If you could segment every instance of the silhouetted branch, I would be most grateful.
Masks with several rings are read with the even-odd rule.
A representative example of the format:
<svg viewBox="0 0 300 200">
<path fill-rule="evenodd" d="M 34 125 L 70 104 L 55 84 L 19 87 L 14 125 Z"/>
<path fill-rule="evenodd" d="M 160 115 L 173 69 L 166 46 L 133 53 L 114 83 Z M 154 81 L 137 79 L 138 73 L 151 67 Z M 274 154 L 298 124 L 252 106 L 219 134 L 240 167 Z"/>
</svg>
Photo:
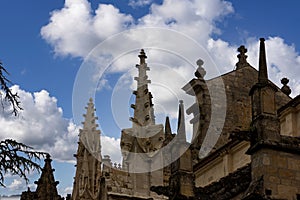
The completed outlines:
<svg viewBox="0 0 300 200">
<path fill-rule="evenodd" d="M 2 106 L 4 108 L 3 101 L 4 100 L 10 103 L 12 106 L 13 111 L 12 112 L 15 116 L 17 115 L 19 110 L 23 110 L 22 109 L 20 105 L 19 97 L 17 93 L 12 93 L 11 89 L 9 88 L 9 84 L 11 84 L 11 81 L 6 78 L 5 74 L 9 75 L 9 74 L 5 68 L 4 68 L 2 63 L 0 60 L 0 81 L 1 89 L 3 90 L 4 94 L 4 99 L 2 99 L 2 93 L 0 90 L 0 95 Z"/>
<path fill-rule="evenodd" d="M 17 175 L 25 179 L 26 183 L 28 183 L 27 173 L 28 173 L 35 170 L 39 171 L 41 168 L 37 161 L 40 161 L 41 157 L 43 157 L 47 154 L 43 152 L 33 151 L 32 147 L 26 145 L 22 143 L 16 142 L 15 140 L 7 139 L 8 140 L 0 141 L 0 186 L 1 186 L 5 187 L 4 182 L 4 174 L 9 173 L 13 175 Z"/>
<path fill-rule="evenodd" d="M 7 139 L 0 142 L 0 186 L 5 187 L 4 183 L 5 175 L 6 173 L 10 173 L 13 175 L 17 175 L 25 179 L 26 183 L 28 182 L 27 174 L 31 171 L 35 170 L 39 171 L 41 168 L 37 161 L 40 161 L 40 158 L 45 156 L 46 154 L 38 151 L 34 151 L 31 147 L 21 143 L 14 141 L 16 140 Z M 12 107 L 13 111 L 11 112 L 16 116 L 19 110 L 23 110 L 20 105 L 19 97 L 17 93 L 13 93 L 9 87 L 11 83 L 4 74 L 9 75 L 7 71 L 3 66 L 2 62 L 0 60 L 0 83 L 1 87 L 0 94 L 0 98 L 1 104 L 3 108 L 6 106 L 3 102 L 8 102 Z"/>
</svg>

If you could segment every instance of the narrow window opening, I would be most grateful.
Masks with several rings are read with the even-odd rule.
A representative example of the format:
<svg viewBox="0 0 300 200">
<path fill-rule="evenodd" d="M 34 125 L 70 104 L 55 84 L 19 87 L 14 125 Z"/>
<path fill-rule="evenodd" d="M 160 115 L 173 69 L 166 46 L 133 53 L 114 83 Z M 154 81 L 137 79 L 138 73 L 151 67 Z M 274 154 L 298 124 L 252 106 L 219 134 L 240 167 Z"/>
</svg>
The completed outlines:
<svg viewBox="0 0 300 200">
<path fill-rule="evenodd" d="M 266 189 L 265 192 L 266 195 L 268 196 L 272 195 L 272 190 L 268 189 Z"/>
</svg>

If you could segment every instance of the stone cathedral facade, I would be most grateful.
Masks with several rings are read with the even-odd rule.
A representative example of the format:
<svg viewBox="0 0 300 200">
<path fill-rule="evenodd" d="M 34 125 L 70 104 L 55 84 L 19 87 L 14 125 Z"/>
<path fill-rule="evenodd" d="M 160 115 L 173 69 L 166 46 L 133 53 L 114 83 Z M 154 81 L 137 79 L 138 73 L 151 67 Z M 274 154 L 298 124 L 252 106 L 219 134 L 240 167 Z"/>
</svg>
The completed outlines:
<svg viewBox="0 0 300 200">
<path fill-rule="evenodd" d="M 94 105 L 92 98 L 88 103 L 84 117 L 83 127 L 79 134 L 78 150 L 75 156 L 77 160 L 76 171 L 74 179 L 73 192 L 67 199 L 80 200 L 172 199 L 207 200 L 300 200 L 300 94 L 292 99 L 287 77 L 281 80 L 283 86 L 278 87 L 268 79 L 267 59 L 264 38 L 259 42 L 259 52 L 258 71 L 247 62 L 247 49 L 242 45 L 238 50 L 239 54 L 235 70 L 209 80 L 205 80 L 205 64 L 200 59 L 197 63 L 198 68 L 193 79 L 182 88 L 187 94 L 195 97 L 195 103 L 185 110 L 182 100 L 179 104 L 178 117 L 178 126 L 176 134 L 172 133 L 168 116 L 164 124 L 156 124 L 152 100 L 152 95 L 148 88 L 149 82 L 147 74 L 148 68 L 145 53 L 142 49 L 139 56 L 140 62 L 137 66 L 138 71 L 137 88 L 133 93 L 135 97 L 135 103 L 130 106 L 135 111 L 131 119 L 132 127 L 121 130 L 121 141 L 120 145 L 123 159 L 120 165 L 112 164 L 109 155 L 101 155 L 100 131 L 97 127 Z M 44 171 L 38 183 L 38 188 L 36 192 L 27 191 L 22 193 L 22 200 L 34 199 L 39 200 L 57 200 L 62 199 L 57 193 L 56 187 L 49 159 L 47 157 Z M 194 116 L 190 122 L 193 127 L 193 135 L 191 143 L 186 141 L 185 125 L 185 114 Z M 47 187 L 54 194 L 53 198 L 48 198 L 40 192 L 45 182 L 42 177 L 46 177 L 45 172 L 50 181 Z M 226 100 L 214 97 L 213 91 L 218 91 L 220 80 L 223 84 Z M 218 128 L 218 117 L 223 104 L 226 108 L 222 128 Z M 207 146 L 207 138 L 214 138 L 217 131 L 219 134 L 217 140 L 212 147 Z"/>
</svg>

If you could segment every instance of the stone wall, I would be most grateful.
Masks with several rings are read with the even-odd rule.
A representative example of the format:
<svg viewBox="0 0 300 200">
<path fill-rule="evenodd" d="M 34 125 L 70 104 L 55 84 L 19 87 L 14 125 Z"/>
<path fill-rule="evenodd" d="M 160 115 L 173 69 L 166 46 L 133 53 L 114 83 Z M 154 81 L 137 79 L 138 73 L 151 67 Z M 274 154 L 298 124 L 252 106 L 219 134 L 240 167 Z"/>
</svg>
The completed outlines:
<svg viewBox="0 0 300 200">
<path fill-rule="evenodd" d="M 223 161 L 221 157 L 213 162 L 209 163 L 210 164 L 202 168 L 195 173 L 196 177 L 195 183 L 196 185 L 196 187 L 203 187 L 211 183 L 216 181 L 225 176 L 224 169 Z"/>
<path fill-rule="evenodd" d="M 300 192 L 300 155 L 269 149 L 260 149 L 259 152 L 253 155 L 252 168 L 252 177 L 258 177 L 263 176 L 265 193 L 268 193 L 272 198 L 293 200 L 296 199 L 297 193 L 299 196 Z"/>
<path fill-rule="evenodd" d="M 199 169 L 195 172 L 196 178 L 195 182 L 197 187 L 203 187 L 210 184 L 211 183 L 217 181 L 221 178 L 237 170 L 237 169 L 247 165 L 251 160 L 250 156 L 245 154 L 245 153 L 249 148 L 250 144 L 247 142 L 243 141 L 234 146 L 220 154 L 220 155 L 213 160 L 212 160 L 206 165 L 205 165 Z"/>
<path fill-rule="evenodd" d="M 250 145 L 249 143 L 244 141 L 245 142 L 242 142 L 238 145 L 232 150 L 232 170 L 231 168 L 230 172 L 233 172 L 242 167 L 246 165 L 251 162 L 251 157 L 245 153 L 248 149 L 249 149 Z"/>
<path fill-rule="evenodd" d="M 300 137 L 300 103 L 298 106 L 294 107 L 290 107 L 282 112 L 280 116 L 280 131 L 281 135 L 292 136 L 296 137 Z"/>
</svg>

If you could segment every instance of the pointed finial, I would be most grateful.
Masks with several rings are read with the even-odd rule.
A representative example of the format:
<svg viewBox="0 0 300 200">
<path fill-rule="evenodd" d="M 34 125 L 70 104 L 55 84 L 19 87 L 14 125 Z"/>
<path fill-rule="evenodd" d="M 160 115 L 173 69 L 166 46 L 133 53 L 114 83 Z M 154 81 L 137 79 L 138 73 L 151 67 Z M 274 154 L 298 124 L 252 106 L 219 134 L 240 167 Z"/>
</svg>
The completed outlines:
<svg viewBox="0 0 300 200">
<path fill-rule="evenodd" d="M 145 64 L 145 60 L 147 57 L 144 51 L 144 49 L 141 49 L 140 54 L 138 57 L 140 58 L 140 65 Z"/>
<path fill-rule="evenodd" d="M 195 73 L 194 73 L 197 78 L 204 78 L 205 74 L 206 76 L 206 72 L 205 70 L 202 66 L 204 63 L 204 61 L 200 59 L 195 63 L 199 66 L 198 67 Z"/>
<path fill-rule="evenodd" d="M 246 59 L 247 59 L 248 56 L 246 55 L 247 51 L 247 50 L 244 45 L 242 45 L 236 50 L 240 53 L 237 56 L 239 60 L 238 61 L 236 64 L 237 70 L 247 66 L 249 66 L 249 64 Z"/>
<path fill-rule="evenodd" d="M 267 66 L 266 59 L 265 44 L 265 40 L 264 38 L 260 38 L 260 44 L 259 61 L 259 69 L 258 82 L 260 83 L 264 83 L 262 84 L 268 83 L 268 77 Z"/>
<path fill-rule="evenodd" d="M 170 123 L 168 115 L 166 118 L 165 125 L 165 134 L 167 135 L 171 135 L 172 133 Z"/>
<path fill-rule="evenodd" d="M 180 103 L 179 105 L 178 122 L 177 137 L 178 137 L 180 141 L 186 141 L 186 137 L 185 122 L 184 107 L 183 100 L 180 100 L 179 103 Z"/>
<path fill-rule="evenodd" d="M 289 83 L 289 79 L 285 78 L 281 79 L 281 81 L 282 85 L 283 83 L 283 88 L 282 86 L 281 90 L 284 94 L 289 95 L 291 94 L 291 90 L 289 86 L 287 84 Z"/>
<path fill-rule="evenodd" d="M 51 162 L 52 161 L 51 157 L 49 153 L 47 153 L 46 157 L 45 162 Z"/>
</svg>

